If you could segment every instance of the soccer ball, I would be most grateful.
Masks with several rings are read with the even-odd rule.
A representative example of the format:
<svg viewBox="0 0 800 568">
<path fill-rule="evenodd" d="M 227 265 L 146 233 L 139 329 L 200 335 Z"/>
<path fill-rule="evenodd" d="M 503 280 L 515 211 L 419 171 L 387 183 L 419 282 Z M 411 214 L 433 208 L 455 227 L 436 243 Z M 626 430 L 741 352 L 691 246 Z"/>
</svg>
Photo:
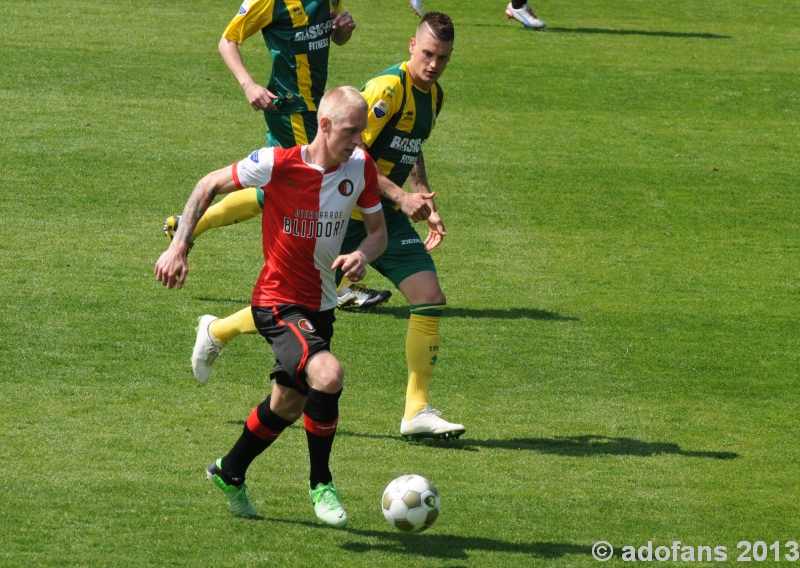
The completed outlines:
<svg viewBox="0 0 800 568">
<path fill-rule="evenodd" d="M 422 532 L 431 526 L 438 517 L 441 507 L 441 499 L 438 491 L 434 485 L 424 477 L 417 475 L 404 475 L 390 482 L 383 493 L 381 504 L 384 516 L 389 524 L 402 531 L 411 533 Z"/>
</svg>

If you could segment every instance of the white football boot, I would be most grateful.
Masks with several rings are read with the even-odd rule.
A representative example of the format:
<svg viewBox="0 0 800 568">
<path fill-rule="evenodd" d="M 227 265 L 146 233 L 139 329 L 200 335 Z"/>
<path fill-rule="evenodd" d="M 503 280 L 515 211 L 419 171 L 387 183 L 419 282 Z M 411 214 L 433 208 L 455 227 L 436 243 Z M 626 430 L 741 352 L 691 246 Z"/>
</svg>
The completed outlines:
<svg viewBox="0 0 800 568">
<path fill-rule="evenodd" d="M 544 28 L 546 24 L 543 20 L 539 19 L 526 2 L 520 9 L 514 9 L 511 3 L 509 3 L 506 8 L 505 13 L 509 19 L 515 19 L 524 25 L 525 27 L 535 29 L 540 29 Z"/>
<path fill-rule="evenodd" d="M 409 4 L 415 13 L 418 17 L 423 17 L 423 0 L 409 0 Z"/>
<path fill-rule="evenodd" d="M 448 422 L 442 418 L 442 411 L 431 408 L 429 404 L 426 407 L 416 414 L 412 419 L 407 421 L 403 418 L 401 422 L 400 432 L 402 437 L 410 441 L 415 439 L 428 438 L 453 439 L 461 436 L 466 430 L 462 424 L 452 423 Z"/>
<path fill-rule="evenodd" d="M 216 340 L 211 336 L 209 328 L 210 324 L 219 318 L 212 315 L 204 315 L 198 318 L 197 337 L 192 355 L 191 362 L 193 373 L 197 381 L 202 384 L 206 383 L 211 374 L 213 363 L 221 353 L 224 343 Z"/>
</svg>

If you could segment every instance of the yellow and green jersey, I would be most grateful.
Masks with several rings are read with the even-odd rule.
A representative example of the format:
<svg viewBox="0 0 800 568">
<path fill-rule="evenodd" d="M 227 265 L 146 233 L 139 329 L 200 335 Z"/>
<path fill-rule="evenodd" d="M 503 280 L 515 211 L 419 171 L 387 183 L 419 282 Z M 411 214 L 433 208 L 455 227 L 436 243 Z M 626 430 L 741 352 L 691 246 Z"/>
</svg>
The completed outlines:
<svg viewBox="0 0 800 568">
<path fill-rule="evenodd" d="M 424 143 L 431 135 L 444 101 L 444 94 L 437 81 L 427 92 L 414 86 L 407 68 L 407 61 L 392 67 L 375 76 L 360 89 L 369 106 L 368 125 L 362 136 L 369 153 L 383 173 L 396 184 L 402 187 L 415 163 Z"/>
<path fill-rule="evenodd" d="M 249 37 L 260 31 L 270 52 L 272 60 L 272 68 L 267 88 L 279 98 L 275 102 L 279 113 L 294 113 L 317 110 L 317 106 L 325 90 L 328 70 L 328 59 L 333 23 L 330 12 L 341 13 L 344 0 L 244 0 L 237 14 L 225 30 L 223 37 L 240 45 Z"/>
</svg>

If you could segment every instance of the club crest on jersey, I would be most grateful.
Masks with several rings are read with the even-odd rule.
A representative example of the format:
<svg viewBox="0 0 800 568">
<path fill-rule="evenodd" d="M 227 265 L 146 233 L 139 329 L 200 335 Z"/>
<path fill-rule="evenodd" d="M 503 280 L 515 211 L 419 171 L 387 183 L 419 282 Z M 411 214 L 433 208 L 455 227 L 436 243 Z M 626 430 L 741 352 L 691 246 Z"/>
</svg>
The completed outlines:
<svg viewBox="0 0 800 568">
<path fill-rule="evenodd" d="M 330 3 L 331 8 L 335 9 L 336 8 L 338 7 L 339 1 L 340 0 L 331 0 Z"/>
<path fill-rule="evenodd" d="M 347 197 L 352 195 L 354 188 L 354 184 L 349 179 L 345 179 L 338 184 L 338 190 L 341 195 Z"/>
<path fill-rule="evenodd" d="M 239 15 L 243 15 L 246 14 L 249 7 L 249 0 L 244 0 L 244 1 L 240 7 L 238 13 Z"/>
<path fill-rule="evenodd" d="M 306 319 L 300 319 L 296 325 L 302 330 L 310 333 L 314 333 L 316 331 L 314 325 L 310 320 Z"/>
<path fill-rule="evenodd" d="M 372 110 L 375 116 L 380 119 L 384 117 L 389 109 L 389 104 L 383 100 L 379 100 L 374 106 Z"/>
<path fill-rule="evenodd" d="M 258 163 L 259 161 L 259 155 L 258 151 L 253 151 L 250 156 L 250 160 L 255 163 Z"/>
</svg>

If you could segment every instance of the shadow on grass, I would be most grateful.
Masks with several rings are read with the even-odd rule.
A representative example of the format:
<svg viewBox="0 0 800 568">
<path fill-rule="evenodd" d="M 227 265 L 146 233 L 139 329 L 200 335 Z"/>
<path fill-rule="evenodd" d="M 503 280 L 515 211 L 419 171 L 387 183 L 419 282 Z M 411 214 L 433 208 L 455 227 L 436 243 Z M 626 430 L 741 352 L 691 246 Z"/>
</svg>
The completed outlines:
<svg viewBox="0 0 800 568">
<path fill-rule="evenodd" d="M 674 38 L 717 39 L 731 39 L 731 36 L 708 33 L 677 32 L 661 31 L 630 30 L 616 29 L 592 28 L 567 28 L 549 27 L 544 30 L 548 33 L 569 33 L 592 34 L 627 35 L 635 35 Z"/>
<path fill-rule="evenodd" d="M 194 296 L 193 300 L 200 302 L 207 303 L 225 303 L 235 305 L 241 308 L 248 307 L 250 304 L 250 298 L 224 298 L 220 297 L 198 296 Z"/>
<path fill-rule="evenodd" d="M 465 438 L 449 441 L 434 439 L 427 439 L 412 443 L 437 448 L 467 451 L 477 451 L 481 448 L 517 450 L 527 450 L 545 454 L 576 457 L 588 457 L 606 455 L 617 455 L 646 457 L 669 454 L 690 457 L 729 460 L 742 458 L 738 453 L 730 452 L 684 450 L 678 444 L 666 442 L 649 442 L 623 437 L 612 437 L 596 435 L 583 435 L 579 436 L 558 436 L 551 438 L 515 438 L 504 440 L 478 440 Z M 384 438 L 400 440 L 399 436 L 355 433 L 341 430 L 336 435 L 343 436 L 374 438 Z"/>
<path fill-rule="evenodd" d="M 732 39 L 732 36 L 703 32 L 682 32 L 660 31 L 595 28 L 574 28 L 552 27 L 549 26 L 541 30 L 537 30 L 530 28 L 518 27 L 518 31 L 524 33 L 570 33 L 593 34 L 626 35 L 635 35 L 672 38 L 717 39 Z M 508 24 L 504 22 L 502 23 L 460 23 L 459 26 L 476 27 L 504 27 Z"/>
<path fill-rule="evenodd" d="M 541 542 L 520 543 L 476 536 L 467 537 L 437 534 L 435 528 L 421 535 L 377 531 L 351 530 L 347 532 L 378 540 L 378 542 L 348 542 L 341 545 L 344 550 L 356 553 L 382 552 L 397 553 L 441 559 L 457 559 L 466 560 L 468 557 L 467 550 L 510 553 L 519 553 L 541 558 L 559 558 L 569 554 L 580 554 L 591 555 L 591 546 L 563 543 Z"/>
<path fill-rule="evenodd" d="M 383 552 L 405 554 L 440 559 L 467 559 L 469 550 L 479 550 L 492 552 L 521 553 L 541 558 L 559 558 L 568 554 L 580 554 L 591 555 L 591 546 L 562 543 L 541 542 L 521 543 L 481 537 L 464 537 L 437 533 L 435 528 L 423 534 L 409 534 L 393 531 L 362 530 L 345 528 L 340 530 L 351 535 L 369 538 L 372 542 L 344 542 L 339 546 L 345 551 L 356 553 Z M 301 521 L 268 517 L 260 517 L 255 520 L 294 524 L 328 531 L 332 529 L 315 522 Z"/>
<path fill-rule="evenodd" d="M 578 317 L 566 316 L 558 313 L 544 310 L 529 308 L 499 309 L 478 309 L 454 307 L 447 307 L 445 312 L 446 318 L 467 318 L 476 319 L 480 318 L 503 319 L 524 319 L 548 321 L 580 321 Z M 392 316 L 396 318 L 405 319 L 409 318 L 409 309 L 408 305 L 387 307 L 381 306 L 365 312 L 350 311 L 349 313 L 356 313 L 371 316 Z M 245 307 L 249 305 L 249 300 L 242 300 L 230 298 L 212 297 L 193 297 L 197 301 L 205 303 L 227 303 Z M 337 315 L 343 312 L 337 309 Z"/>
<path fill-rule="evenodd" d="M 477 319 L 481 318 L 500 319 L 525 319 L 549 321 L 579 321 L 578 317 L 565 316 L 555 312 L 530 308 L 500 309 L 478 309 L 454 307 L 448 306 L 445 311 L 445 317 L 449 319 L 454 318 L 462 318 Z M 409 315 L 409 306 L 398 306 L 396 307 L 378 307 L 365 314 L 379 316 L 388 315 L 398 318 L 407 319 Z"/>
</svg>

